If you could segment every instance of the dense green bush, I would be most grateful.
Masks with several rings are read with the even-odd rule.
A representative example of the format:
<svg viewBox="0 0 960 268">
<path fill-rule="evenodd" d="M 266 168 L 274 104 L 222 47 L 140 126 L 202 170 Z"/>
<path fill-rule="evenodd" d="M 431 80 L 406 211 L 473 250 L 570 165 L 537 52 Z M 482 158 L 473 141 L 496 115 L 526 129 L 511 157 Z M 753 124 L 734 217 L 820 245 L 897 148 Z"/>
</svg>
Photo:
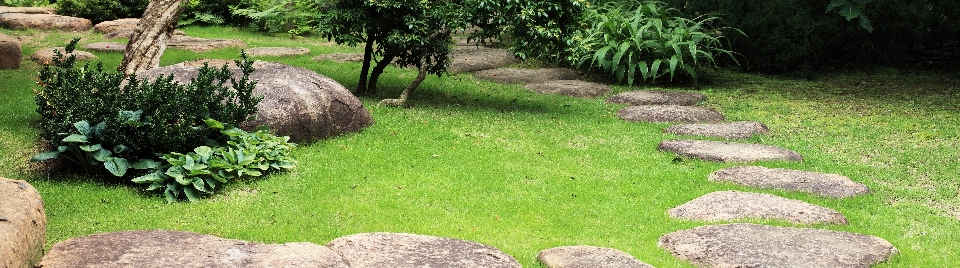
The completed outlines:
<svg viewBox="0 0 960 268">
<path fill-rule="evenodd" d="M 231 7 L 231 13 L 238 22 L 241 18 L 246 22 L 243 24 L 235 24 L 239 26 L 247 26 L 257 31 L 276 33 L 288 33 L 292 35 L 303 35 L 316 33 L 318 25 L 321 16 L 320 11 L 325 4 L 332 1 L 326 0 L 294 1 L 286 0 L 244 0 L 241 5 Z"/>
<path fill-rule="evenodd" d="M 0 4 L 0 6 L 24 7 L 42 7 L 51 5 L 50 1 L 46 0 L 3 0 Z"/>
<path fill-rule="evenodd" d="M 913 57 L 936 56 L 930 54 L 939 48 L 954 47 L 960 42 L 960 1 L 946 0 L 923 0 L 913 1 L 891 0 L 874 0 L 863 11 L 872 22 L 873 31 L 869 32 L 856 22 L 846 20 L 834 12 L 827 13 L 824 1 L 783 0 L 758 1 L 742 0 L 718 1 L 702 1 L 668 0 L 671 5 L 682 9 L 688 15 L 704 14 L 713 12 L 720 15 L 725 25 L 743 30 L 750 37 L 731 36 L 732 48 L 746 56 L 748 69 L 767 72 L 776 72 L 817 69 L 826 65 L 849 62 L 863 64 L 888 62 L 906 56 Z"/>
<path fill-rule="evenodd" d="M 518 1 L 488 0 L 470 0 L 465 6 L 465 15 L 469 16 L 470 23 L 482 30 L 472 34 L 471 39 L 498 38 L 505 34 L 510 40 L 510 48 L 520 59 L 537 59 L 547 62 L 564 62 L 569 60 L 572 34 L 586 25 L 581 19 L 583 12 L 590 7 L 590 1 L 584 0 L 522 0 Z"/>
<path fill-rule="evenodd" d="M 613 75 L 619 81 L 625 81 L 632 86 L 636 78 L 646 81 L 651 81 L 667 75 L 672 80 L 676 77 L 690 77 L 696 82 L 705 68 L 715 64 L 715 55 L 725 55 L 736 62 L 733 52 L 724 48 L 722 31 L 711 26 L 717 17 L 702 15 L 693 19 L 683 18 L 676 9 L 666 7 L 662 1 L 611 1 L 600 8 L 587 10 L 584 20 L 591 24 L 584 29 L 577 32 L 572 39 L 576 46 L 571 46 L 573 58 L 577 60 L 576 64 L 583 69 L 598 68 Z"/>
<path fill-rule="evenodd" d="M 101 139 L 103 147 L 108 148 L 122 144 L 130 148 L 121 156 L 137 158 L 149 157 L 158 152 L 184 152 L 205 144 L 205 140 L 218 136 L 218 132 L 205 126 L 204 119 L 212 118 L 235 126 L 256 114 L 256 105 L 262 97 L 251 96 L 256 82 L 248 80 L 248 76 L 253 70 L 252 61 L 245 59 L 237 62 L 243 68 L 243 76 L 239 79 L 234 79 L 226 68 L 216 69 L 205 66 L 201 68 L 198 77 L 192 79 L 188 86 L 172 81 L 172 76 L 156 78 L 154 82 L 132 76 L 124 83 L 123 73 L 105 72 L 101 65 L 76 67 L 74 57 L 56 57 L 54 65 L 45 65 L 39 73 L 39 83 L 42 87 L 36 94 L 37 111 L 41 116 L 39 126 L 42 138 L 53 141 L 60 140 L 74 129 L 74 123 L 81 121 L 106 124 Z M 130 111 L 137 111 L 140 123 L 131 123 Z M 75 40 L 67 48 L 68 52 L 76 44 Z M 229 81 L 233 87 L 224 86 Z"/>
<path fill-rule="evenodd" d="M 113 20 L 123 18 L 140 18 L 149 3 L 149 0 L 57 0 L 57 13 L 62 15 L 85 18 L 90 20 L 95 24 L 104 21 Z"/>
</svg>

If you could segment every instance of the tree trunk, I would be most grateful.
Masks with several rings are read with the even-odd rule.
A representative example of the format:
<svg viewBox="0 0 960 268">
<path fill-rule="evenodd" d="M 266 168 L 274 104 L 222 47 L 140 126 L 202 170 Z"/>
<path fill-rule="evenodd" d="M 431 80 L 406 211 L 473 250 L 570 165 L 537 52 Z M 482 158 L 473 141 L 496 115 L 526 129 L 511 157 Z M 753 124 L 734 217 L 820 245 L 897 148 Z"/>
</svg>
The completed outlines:
<svg viewBox="0 0 960 268">
<path fill-rule="evenodd" d="M 401 94 L 398 99 L 387 99 L 381 100 L 380 104 L 391 106 L 405 106 L 410 94 L 419 87 L 420 84 L 424 81 L 427 74 L 427 69 L 430 67 L 422 62 L 420 66 L 418 75 L 415 79 Z"/>
<path fill-rule="evenodd" d="M 135 31 L 128 42 L 127 48 L 124 53 L 124 57 L 118 69 L 127 76 L 134 73 L 158 67 L 160 59 L 166 47 L 166 42 L 170 37 L 175 29 L 180 14 L 183 10 L 183 5 L 186 0 L 151 0 L 148 5 Z"/>
<path fill-rule="evenodd" d="M 383 73 L 385 68 L 390 64 L 396 55 L 389 52 L 385 52 L 383 57 L 373 69 L 371 72 L 370 79 L 368 83 L 367 89 L 371 95 L 376 94 L 377 84 L 379 76 Z"/>
<path fill-rule="evenodd" d="M 373 56 L 373 36 L 368 36 L 365 46 L 364 51 L 364 57 L 363 61 L 359 80 L 356 91 L 357 95 L 367 95 L 367 77 L 369 72 L 370 66 Z"/>
</svg>

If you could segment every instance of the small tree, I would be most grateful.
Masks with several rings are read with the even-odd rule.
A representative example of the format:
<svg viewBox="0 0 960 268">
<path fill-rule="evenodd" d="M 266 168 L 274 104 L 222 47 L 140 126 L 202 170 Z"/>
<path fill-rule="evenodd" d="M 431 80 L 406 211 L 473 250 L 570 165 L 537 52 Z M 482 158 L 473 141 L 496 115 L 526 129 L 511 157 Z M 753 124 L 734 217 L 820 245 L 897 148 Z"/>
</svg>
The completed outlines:
<svg viewBox="0 0 960 268">
<path fill-rule="evenodd" d="M 443 74 L 448 64 L 448 57 L 453 43 L 451 32 L 466 27 L 466 21 L 462 1 L 444 0 L 440 1 L 398 0 L 370 1 L 366 0 L 340 0 L 329 3 L 321 17 L 321 35 L 338 43 L 353 46 L 364 43 L 364 57 L 356 93 L 360 95 L 374 95 L 379 77 L 391 62 L 401 67 L 414 66 L 420 70 L 418 77 L 404 92 L 400 99 L 387 103 L 402 104 L 408 94 L 418 86 L 427 74 Z"/>
</svg>

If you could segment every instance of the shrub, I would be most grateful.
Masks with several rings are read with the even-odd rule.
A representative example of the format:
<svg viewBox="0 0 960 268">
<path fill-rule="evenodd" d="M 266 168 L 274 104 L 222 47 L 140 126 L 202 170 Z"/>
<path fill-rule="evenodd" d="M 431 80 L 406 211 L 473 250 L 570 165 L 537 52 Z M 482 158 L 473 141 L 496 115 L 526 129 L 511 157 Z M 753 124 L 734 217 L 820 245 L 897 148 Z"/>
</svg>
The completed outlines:
<svg viewBox="0 0 960 268">
<path fill-rule="evenodd" d="M 171 76 L 156 78 L 153 82 L 132 76 L 125 81 L 122 73 L 106 73 L 99 62 L 93 69 L 87 64 L 77 68 L 73 56 L 65 59 L 58 53 L 53 64 L 44 66 L 39 73 L 39 83 L 42 88 L 36 94 L 37 111 L 41 116 L 39 125 L 41 137 L 53 141 L 60 140 L 74 129 L 74 123 L 81 121 L 105 123 L 100 141 L 103 147 L 108 148 L 119 145 L 126 145 L 130 150 L 122 153 L 122 157 L 143 158 L 152 157 L 153 153 L 189 151 L 220 133 L 205 126 L 204 119 L 211 118 L 233 125 L 246 121 L 257 112 L 256 105 L 262 97 L 251 96 L 256 82 L 248 80 L 248 76 L 253 70 L 251 61 L 242 53 L 243 60 L 236 63 L 242 67 L 243 76 L 235 80 L 226 66 L 216 69 L 202 66 L 198 76 L 186 86 L 173 81 Z M 144 123 L 132 123 L 130 111 L 137 111 L 138 119 Z M 79 39 L 76 39 L 67 46 L 67 52 L 71 51 Z M 229 88 L 223 85 L 228 81 L 233 85 Z"/>
<path fill-rule="evenodd" d="M 298 1 L 280 0 L 244 0 L 241 5 L 233 6 L 230 11 L 233 16 L 237 18 L 243 18 L 247 23 L 246 25 L 255 30 L 260 31 L 274 33 L 288 33 L 292 35 L 300 35 L 311 34 L 317 31 L 320 18 L 320 13 L 321 7 L 329 1 L 325 0 Z"/>
<path fill-rule="evenodd" d="M 579 67 L 596 67 L 614 76 L 619 81 L 625 81 L 632 86 L 636 77 L 646 81 L 669 75 L 671 80 L 680 75 L 692 78 L 696 82 L 706 66 L 715 65 L 715 54 L 724 54 L 736 61 L 731 51 L 723 48 L 722 29 L 715 29 L 710 25 L 718 18 L 704 15 L 693 19 L 682 18 L 676 9 L 668 8 L 661 2 L 618 1 L 608 3 L 601 8 L 588 10 L 584 19 L 591 24 L 573 36 L 573 41 L 579 45 L 571 47 L 573 57 Z"/>
<path fill-rule="evenodd" d="M 471 8 L 464 12 L 470 19 L 472 25 L 479 27 L 483 30 L 472 34 L 471 39 L 497 38 L 505 33 L 510 39 L 510 49 L 521 59 L 536 59 L 547 62 L 563 62 L 570 56 L 568 48 L 571 44 L 571 38 L 576 31 L 584 26 L 580 19 L 584 11 L 590 6 L 590 2 L 586 0 L 530 0 L 514 1 L 492 0 L 474 0 L 467 7 Z"/>
<path fill-rule="evenodd" d="M 4 0 L 0 2 L 0 6 L 24 7 L 44 7 L 52 5 L 48 0 Z"/>
<path fill-rule="evenodd" d="M 146 8 L 150 0 L 59 0 L 57 3 L 57 13 L 62 15 L 85 18 L 90 20 L 95 24 L 103 21 L 114 20 L 122 18 L 137 18 L 141 17 Z"/>
</svg>

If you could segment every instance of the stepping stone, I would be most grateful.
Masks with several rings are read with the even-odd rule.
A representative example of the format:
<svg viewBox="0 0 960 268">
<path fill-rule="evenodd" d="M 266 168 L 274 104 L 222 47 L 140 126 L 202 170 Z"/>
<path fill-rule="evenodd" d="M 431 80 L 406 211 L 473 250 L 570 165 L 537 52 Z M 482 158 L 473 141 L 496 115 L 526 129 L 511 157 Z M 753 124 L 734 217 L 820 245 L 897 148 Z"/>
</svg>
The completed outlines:
<svg viewBox="0 0 960 268">
<path fill-rule="evenodd" d="M 789 199 L 769 194 L 765 194 L 734 191 L 721 191 L 707 194 L 677 207 L 668 210 L 668 214 L 674 218 L 705 221 L 733 221 L 745 219 L 757 219 L 782 220 L 798 224 L 820 224 L 824 223 L 847 224 L 847 219 L 837 211 L 797 200 Z"/>
<path fill-rule="evenodd" d="M 705 95 L 699 93 L 674 91 L 640 90 L 636 91 L 624 92 L 609 97 L 605 102 L 610 103 L 636 105 L 676 105 L 689 106 L 694 105 L 707 99 Z"/>
<path fill-rule="evenodd" d="M 657 123 L 668 122 L 699 123 L 706 122 L 721 122 L 726 119 L 714 109 L 706 107 L 678 106 L 679 105 L 644 105 L 642 106 L 630 106 L 620 109 L 616 114 L 622 119 L 633 122 L 653 122 Z"/>
<path fill-rule="evenodd" d="M 500 68 L 496 69 L 484 70 L 474 73 L 475 78 L 502 83 L 529 83 L 542 82 L 554 80 L 575 80 L 580 78 L 580 75 L 575 71 L 563 68 L 549 68 L 531 69 L 509 68 Z"/>
<path fill-rule="evenodd" d="M 654 268 L 651 265 L 641 262 L 629 254 L 615 249 L 590 246 L 564 246 L 543 250 L 538 254 L 537 259 L 548 268 L 569 268 L 592 267 L 640 268 Z"/>
<path fill-rule="evenodd" d="M 53 48 L 40 49 L 36 51 L 31 55 L 31 59 L 40 64 L 52 64 L 53 58 L 55 55 L 54 50 L 58 50 L 64 57 L 64 59 L 68 58 L 71 55 L 76 55 L 76 60 L 91 60 L 99 58 L 93 54 L 88 52 L 75 49 L 72 54 L 65 54 L 65 47 L 57 47 Z"/>
<path fill-rule="evenodd" d="M 0 255 L 0 267 L 34 267 L 41 259 L 45 242 L 46 219 L 42 198 L 37 190 L 24 180 L 11 180 L 0 176 L 0 217 Z"/>
<path fill-rule="evenodd" d="M 741 121 L 741 122 L 710 124 L 689 124 L 675 125 L 667 128 L 663 132 L 679 135 L 704 136 L 717 137 L 729 139 L 744 139 L 752 137 L 756 135 L 768 133 L 769 129 L 766 125 L 757 122 Z"/>
<path fill-rule="evenodd" d="M 244 47 L 247 45 L 240 40 L 232 39 L 209 39 L 175 35 L 169 41 L 167 45 L 170 47 L 187 50 L 199 53 L 222 48 L 233 47 Z"/>
<path fill-rule="evenodd" d="M 690 262 L 699 267 L 867 267 L 888 260 L 899 252 L 894 246 L 885 240 L 877 237 L 853 233 L 807 228 L 795 228 L 750 224 L 726 224 L 720 225 L 703 226 L 671 233 L 660 237 L 658 246 L 666 249 L 679 259 Z"/>
<path fill-rule="evenodd" d="M 0 14 L 0 27 L 17 30 L 33 29 L 46 30 L 79 31 L 86 31 L 92 28 L 92 23 L 88 19 L 48 14 L 35 14 L 13 13 Z"/>
<path fill-rule="evenodd" d="M 123 28 L 110 33 L 104 35 L 104 38 L 109 39 L 127 38 L 128 39 L 133 35 L 136 29 L 137 28 Z M 184 32 L 180 30 L 174 30 L 173 35 L 176 36 L 185 36 Z"/>
<path fill-rule="evenodd" d="M 801 171 L 778 168 L 769 168 L 754 166 L 739 166 L 718 170 L 709 175 L 708 180 L 716 182 L 731 182 L 741 185 L 769 189 L 776 189 L 811 193 L 826 197 L 843 198 L 869 193 L 869 187 L 838 174 L 831 174 Z"/>
<path fill-rule="evenodd" d="M 88 44 L 83 46 L 84 49 L 101 52 L 123 52 L 126 48 L 127 44 L 122 43 L 110 42 L 100 42 Z"/>
<path fill-rule="evenodd" d="M 0 33 L 0 70 L 5 69 L 19 69 L 22 59 L 22 48 L 20 44 L 19 39 Z"/>
<path fill-rule="evenodd" d="M 349 264 L 335 252 L 323 246 L 301 242 L 281 244 L 264 244 L 187 232 L 158 230 L 142 230 L 97 234 L 71 239 L 55 244 L 45 256 L 38 267 L 50 268 L 67 267 L 142 267 L 146 268 L 175 267 L 316 267 L 349 268 Z"/>
<path fill-rule="evenodd" d="M 585 98 L 593 98 L 610 92 L 611 88 L 603 84 L 596 83 L 578 80 L 551 80 L 553 81 L 540 82 L 527 84 L 525 88 L 534 92 L 546 94 L 557 94 Z"/>
<path fill-rule="evenodd" d="M 796 152 L 778 147 L 765 145 L 728 142 L 695 140 L 670 140 L 661 142 L 658 146 L 658 150 L 673 152 L 683 156 L 691 157 L 708 161 L 731 163 L 762 161 L 802 161 L 802 156 Z"/>
<path fill-rule="evenodd" d="M 125 18 L 121 19 L 114 20 L 108 21 L 104 21 L 94 25 L 94 31 L 99 33 L 106 34 L 110 34 L 122 30 L 132 29 L 136 29 L 138 22 L 139 24 L 140 19 L 136 18 Z"/>
<path fill-rule="evenodd" d="M 297 47 L 258 47 L 256 48 L 250 48 L 245 50 L 249 57 L 275 56 L 298 56 L 311 54 L 309 48 Z"/>
<path fill-rule="evenodd" d="M 362 62 L 363 60 L 364 54 L 360 53 L 333 53 L 329 54 L 321 54 L 311 59 L 317 61 L 325 61 L 346 62 Z"/>
<path fill-rule="evenodd" d="M 0 14 L 7 13 L 13 13 L 34 14 L 56 14 L 55 9 L 51 7 L 16 7 L 0 6 Z"/>
<path fill-rule="evenodd" d="M 421 235 L 396 233 L 363 233 L 338 238 L 325 245 L 341 255 L 353 267 L 460 267 L 464 268 L 499 267 L 521 268 L 519 263 L 512 257 L 493 247 L 470 241 Z"/>
<path fill-rule="evenodd" d="M 450 55 L 451 61 L 450 65 L 446 70 L 451 73 L 463 73 L 504 67 L 519 62 L 509 50 L 485 47 L 483 46 L 467 45 L 465 46 L 457 46 Z"/>
</svg>

